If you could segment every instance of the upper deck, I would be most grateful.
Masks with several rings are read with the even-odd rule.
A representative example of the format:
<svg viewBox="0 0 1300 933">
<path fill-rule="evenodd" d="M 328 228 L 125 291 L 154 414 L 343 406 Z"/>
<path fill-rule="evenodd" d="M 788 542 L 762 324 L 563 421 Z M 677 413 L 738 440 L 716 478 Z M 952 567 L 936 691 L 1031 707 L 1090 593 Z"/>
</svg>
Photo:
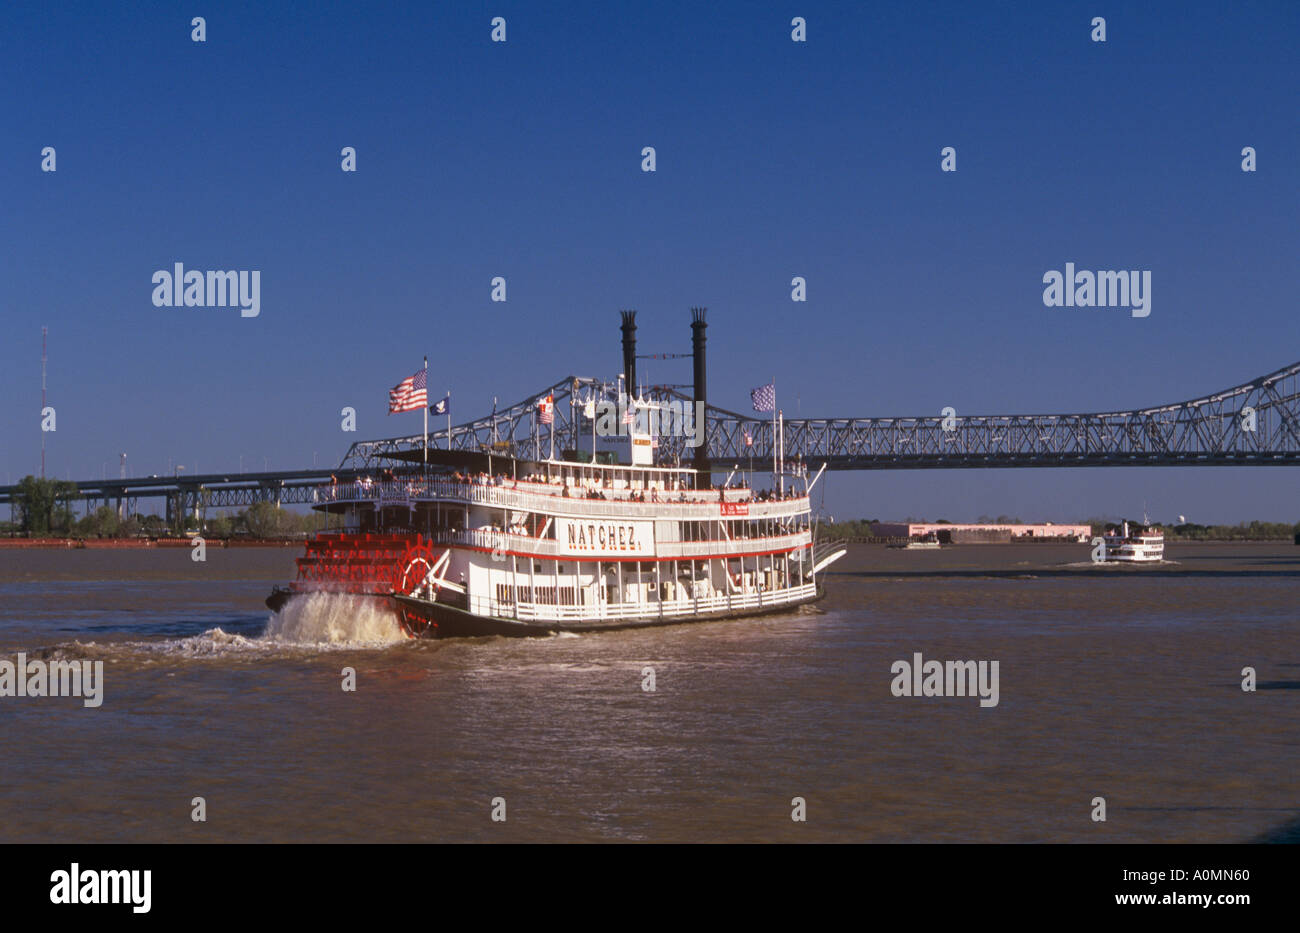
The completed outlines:
<svg viewBox="0 0 1300 933">
<path fill-rule="evenodd" d="M 318 490 L 316 506 L 324 509 L 367 503 L 382 507 L 438 502 L 497 507 L 544 514 L 587 517 L 698 520 L 726 517 L 775 518 L 808 513 L 810 501 L 805 493 L 766 494 L 742 486 L 701 491 L 662 483 L 656 478 L 648 479 L 615 477 L 599 478 L 560 474 L 519 479 L 499 475 L 441 474 L 429 477 L 398 477 L 391 480 L 361 480 L 324 486 Z"/>
</svg>

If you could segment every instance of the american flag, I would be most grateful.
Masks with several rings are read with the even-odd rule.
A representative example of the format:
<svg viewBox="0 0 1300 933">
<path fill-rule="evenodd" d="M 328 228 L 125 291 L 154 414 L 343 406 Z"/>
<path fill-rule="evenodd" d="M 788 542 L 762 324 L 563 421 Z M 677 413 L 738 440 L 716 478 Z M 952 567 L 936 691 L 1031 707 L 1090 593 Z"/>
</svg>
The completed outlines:
<svg viewBox="0 0 1300 933">
<path fill-rule="evenodd" d="M 554 420 L 554 403 L 552 394 L 538 400 L 539 416 L 539 422 L 542 424 L 553 424 Z"/>
<path fill-rule="evenodd" d="M 635 411 L 633 405 L 629 405 L 625 410 L 623 417 L 623 424 L 632 425 L 635 423 Z"/>
<path fill-rule="evenodd" d="M 775 387 L 773 382 L 751 390 L 751 398 L 754 410 L 761 412 L 770 412 L 775 410 Z"/>
<path fill-rule="evenodd" d="M 389 414 L 422 409 L 427 405 L 427 367 L 405 379 L 389 392 Z"/>
<path fill-rule="evenodd" d="M 753 440 L 752 436 L 750 432 L 746 431 L 744 434 L 744 440 L 745 446 L 753 446 Z"/>
</svg>

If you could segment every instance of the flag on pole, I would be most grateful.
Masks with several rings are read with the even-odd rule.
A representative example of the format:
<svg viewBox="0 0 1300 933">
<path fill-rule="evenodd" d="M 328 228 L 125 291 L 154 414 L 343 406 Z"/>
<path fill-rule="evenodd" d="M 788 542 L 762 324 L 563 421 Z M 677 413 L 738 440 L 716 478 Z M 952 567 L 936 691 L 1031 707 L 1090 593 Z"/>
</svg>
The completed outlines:
<svg viewBox="0 0 1300 933">
<path fill-rule="evenodd" d="M 635 411 L 634 409 L 635 403 L 633 403 L 628 405 L 624 412 L 623 421 L 624 424 L 631 425 L 635 423 Z"/>
<path fill-rule="evenodd" d="M 427 405 L 427 366 L 412 376 L 405 379 L 391 390 L 389 394 L 389 414 L 422 409 Z"/>
<path fill-rule="evenodd" d="M 746 431 L 744 434 L 744 440 L 745 446 L 753 446 L 753 440 L 752 436 L 750 432 Z"/>
<path fill-rule="evenodd" d="M 540 424 L 553 424 L 554 420 L 554 404 L 553 395 L 549 395 L 538 400 L 539 420 Z"/>
<path fill-rule="evenodd" d="M 583 409 L 583 416 L 589 420 L 594 420 L 596 416 L 596 407 L 594 397 L 590 397 L 584 402 Z"/>
<path fill-rule="evenodd" d="M 431 413 L 438 415 L 450 414 L 449 404 L 450 406 L 450 394 L 448 393 L 445 398 L 435 403 L 430 409 Z"/>
<path fill-rule="evenodd" d="M 751 400 L 755 411 L 764 412 L 775 411 L 775 388 L 774 383 L 770 383 L 751 390 Z"/>
</svg>

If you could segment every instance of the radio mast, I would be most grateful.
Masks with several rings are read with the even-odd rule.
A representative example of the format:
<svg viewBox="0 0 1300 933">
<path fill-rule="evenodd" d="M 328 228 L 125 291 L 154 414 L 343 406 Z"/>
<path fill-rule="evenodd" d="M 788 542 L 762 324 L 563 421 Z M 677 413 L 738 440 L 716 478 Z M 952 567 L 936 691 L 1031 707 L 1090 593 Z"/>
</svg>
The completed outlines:
<svg viewBox="0 0 1300 933">
<path fill-rule="evenodd" d="M 46 375 L 47 353 L 46 345 L 48 328 L 42 325 L 42 349 L 41 364 L 42 370 L 41 389 L 42 393 L 41 408 L 41 421 L 45 419 L 46 399 Z M 42 422 L 41 437 L 41 479 L 45 479 L 45 430 Z"/>
</svg>

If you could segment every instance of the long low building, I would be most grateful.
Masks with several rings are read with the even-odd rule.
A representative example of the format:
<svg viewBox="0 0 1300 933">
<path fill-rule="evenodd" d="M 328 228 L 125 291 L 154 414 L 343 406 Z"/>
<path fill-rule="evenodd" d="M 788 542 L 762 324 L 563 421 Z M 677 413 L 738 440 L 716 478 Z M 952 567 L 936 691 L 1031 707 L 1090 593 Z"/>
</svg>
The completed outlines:
<svg viewBox="0 0 1300 933">
<path fill-rule="evenodd" d="M 941 540 L 947 540 L 956 543 L 982 541 L 1013 540 L 1019 538 L 1047 539 L 1080 542 L 1088 541 L 1092 533 L 1091 525 L 1084 524 L 1066 524 L 1044 523 L 1038 524 L 877 522 L 872 525 L 873 534 L 880 537 L 894 537 L 905 538 L 922 537 L 934 534 Z"/>
</svg>

